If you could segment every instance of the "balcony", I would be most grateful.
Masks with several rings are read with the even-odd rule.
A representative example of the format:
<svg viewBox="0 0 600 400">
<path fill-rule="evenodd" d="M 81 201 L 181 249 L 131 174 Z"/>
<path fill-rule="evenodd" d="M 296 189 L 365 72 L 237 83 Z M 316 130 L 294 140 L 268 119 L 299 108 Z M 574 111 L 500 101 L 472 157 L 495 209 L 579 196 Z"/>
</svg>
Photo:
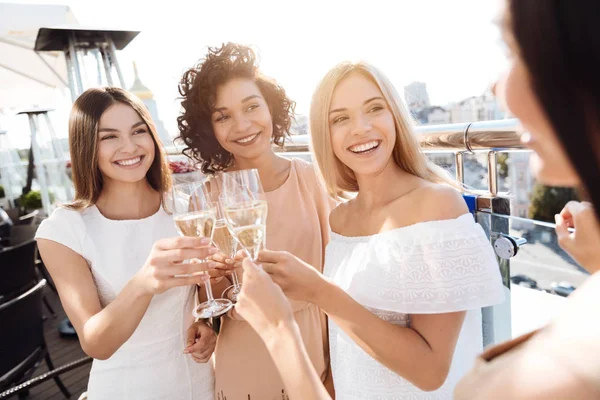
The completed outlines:
<svg viewBox="0 0 600 400">
<path fill-rule="evenodd" d="M 464 124 L 421 126 L 416 130 L 421 146 L 430 158 L 472 189 L 465 198 L 474 217 L 483 227 L 496 251 L 507 296 L 505 303 L 483 310 L 484 345 L 490 344 L 516 336 L 544 325 L 562 306 L 566 297 L 586 279 L 589 274 L 558 247 L 553 224 L 525 218 L 522 211 L 528 200 L 528 191 L 532 183 L 527 166 L 528 151 L 521 146 L 517 120 L 499 120 Z M 55 293 L 49 293 L 50 301 L 59 318 L 46 318 L 44 330 L 51 355 L 59 365 L 79 359 L 83 354 L 76 340 L 58 337 L 55 326 L 65 316 Z M 292 136 L 280 154 L 312 161 L 308 136 Z M 64 188 L 64 178 L 59 171 L 62 160 L 43 160 L 37 165 L 45 174 L 49 187 Z M 89 366 L 65 375 L 62 379 L 76 396 L 84 390 L 89 371 Z M 30 399 L 61 398 L 61 394 L 51 380 L 31 389 Z M 0 175 L 17 171 L 25 172 L 26 164 L 16 161 L 0 166 Z M 167 148 L 171 160 L 185 159 L 179 147 Z M 508 171 L 500 171 L 499 158 L 508 165 Z M 43 373 L 41 368 L 36 374 Z"/>
</svg>

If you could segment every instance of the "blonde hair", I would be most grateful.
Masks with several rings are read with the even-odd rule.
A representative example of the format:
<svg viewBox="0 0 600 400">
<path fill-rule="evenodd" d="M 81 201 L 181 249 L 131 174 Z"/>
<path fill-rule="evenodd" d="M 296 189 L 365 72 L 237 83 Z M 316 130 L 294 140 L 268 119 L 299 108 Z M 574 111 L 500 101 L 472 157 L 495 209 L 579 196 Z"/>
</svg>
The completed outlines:
<svg viewBox="0 0 600 400">
<path fill-rule="evenodd" d="M 328 72 L 318 86 L 313 95 L 310 112 L 310 124 L 312 149 L 318 164 L 318 168 L 325 183 L 328 193 L 336 199 L 343 199 L 348 198 L 347 192 L 359 192 L 358 183 L 354 172 L 335 156 L 331 143 L 331 133 L 329 123 L 329 112 L 334 90 L 341 81 L 352 72 L 358 72 L 374 82 L 378 87 L 391 111 L 394 118 L 396 131 L 396 140 L 392 155 L 396 164 L 406 172 L 431 182 L 450 185 L 463 193 L 464 187 L 455 180 L 444 170 L 430 161 L 423 152 L 414 134 L 412 121 L 404 104 L 391 82 L 382 72 L 370 64 L 361 61 L 356 63 L 348 62 L 343 62 L 337 65 Z"/>
</svg>

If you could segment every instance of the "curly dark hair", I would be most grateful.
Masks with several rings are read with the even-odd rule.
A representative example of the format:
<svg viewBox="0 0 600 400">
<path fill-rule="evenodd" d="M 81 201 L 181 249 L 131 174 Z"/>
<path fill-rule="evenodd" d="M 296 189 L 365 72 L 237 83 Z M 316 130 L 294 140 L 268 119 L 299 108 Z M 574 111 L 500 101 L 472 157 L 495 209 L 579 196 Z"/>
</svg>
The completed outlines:
<svg viewBox="0 0 600 400">
<path fill-rule="evenodd" d="M 295 103 L 287 97 L 284 89 L 274 80 L 263 75 L 258 69 L 256 55 L 250 47 L 228 42 L 220 47 L 209 47 L 207 56 L 184 73 L 179 84 L 182 112 L 177 119 L 180 134 L 177 139 L 181 139 L 185 143 L 184 154 L 195 162 L 201 162 L 202 173 L 209 174 L 226 169 L 233 164 L 233 155 L 222 147 L 216 139 L 212 125 L 212 115 L 214 111 L 217 87 L 235 78 L 251 78 L 258 86 L 269 108 L 273 123 L 273 143 L 283 147 L 286 135 L 290 134 L 291 123 L 294 118 Z"/>
</svg>

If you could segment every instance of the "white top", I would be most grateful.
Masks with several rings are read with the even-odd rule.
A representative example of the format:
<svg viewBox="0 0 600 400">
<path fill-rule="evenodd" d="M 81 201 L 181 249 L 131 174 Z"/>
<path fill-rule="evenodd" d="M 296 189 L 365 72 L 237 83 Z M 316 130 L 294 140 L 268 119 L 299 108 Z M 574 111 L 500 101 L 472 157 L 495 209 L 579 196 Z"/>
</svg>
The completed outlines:
<svg viewBox="0 0 600 400">
<path fill-rule="evenodd" d="M 185 330 L 193 321 L 191 310 L 193 298 L 193 287 L 177 287 L 153 297 L 145 314 L 131 337 L 108 360 L 94 360 L 90 374 L 88 386 L 88 399 L 163 399 L 206 400 L 214 398 L 214 377 L 212 363 L 198 364 L 182 352 L 185 347 Z M 108 220 L 93 206 L 82 211 L 75 211 L 62 208 L 56 209 L 50 217 L 42 222 L 36 234 L 36 239 L 42 238 L 54 241 L 70 248 L 86 260 L 92 273 L 103 308 L 109 304 L 144 264 L 154 243 L 161 238 L 178 236 L 173 220 L 162 208 L 152 216 L 138 220 Z"/>
<path fill-rule="evenodd" d="M 503 302 L 504 295 L 499 268 L 490 242 L 471 214 L 465 214 L 455 219 L 425 222 L 380 233 L 371 236 L 347 237 L 332 232 L 331 240 L 326 250 L 324 273 L 358 302 L 385 321 L 402 326 L 411 326 L 410 314 L 435 314 L 468 310 L 455 350 L 448 378 L 441 388 L 432 392 L 422 391 L 372 358 L 338 327 L 333 320 L 329 321 L 331 362 L 337 400 L 450 399 L 457 381 L 471 368 L 476 357 L 482 350 L 481 308 Z M 403 351 L 391 347 L 389 351 Z"/>
</svg>

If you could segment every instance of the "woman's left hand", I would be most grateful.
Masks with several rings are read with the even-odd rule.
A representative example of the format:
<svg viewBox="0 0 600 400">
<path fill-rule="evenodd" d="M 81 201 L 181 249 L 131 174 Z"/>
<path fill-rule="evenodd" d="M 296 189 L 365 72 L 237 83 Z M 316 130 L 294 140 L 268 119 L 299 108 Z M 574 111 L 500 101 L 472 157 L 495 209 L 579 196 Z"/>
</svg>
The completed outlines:
<svg viewBox="0 0 600 400">
<path fill-rule="evenodd" d="M 190 354 L 193 360 L 198 363 L 205 363 L 209 361 L 213 353 L 216 346 L 216 335 L 212 328 L 204 321 L 200 320 L 191 325 L 186 332 L 186 346 L 184 350 L 184 354 Z"/>
<path fill-rule="evenodd" d="M 555 216 L 556 224 L 556 230 L 559 246 L 564 250 L 577 262 L 591 273 L 600 272 L 600 251 L 597 244 L 600 243 L 600 225 L 598 221 L 592 204 L 588 202 L 569 201 L 565 206 L 561 212 Z M 574 228 L 574 232 L 569 232 L 568 228 Z"/>
<path fill-rule="evenodd" d="M 319 286 L 325 279 L 322 274 L 313 267 L 290 253 L 283 251 L 276 251 L 264 250 L 259 253 L 256 263 L 261 264 L 265 272 L 269 274 L 274 282 L 278 284 L 289 298 L 293 300 L 302 301 L 314 302 L 316 295 L 319 291 Z"/>
</svg>

